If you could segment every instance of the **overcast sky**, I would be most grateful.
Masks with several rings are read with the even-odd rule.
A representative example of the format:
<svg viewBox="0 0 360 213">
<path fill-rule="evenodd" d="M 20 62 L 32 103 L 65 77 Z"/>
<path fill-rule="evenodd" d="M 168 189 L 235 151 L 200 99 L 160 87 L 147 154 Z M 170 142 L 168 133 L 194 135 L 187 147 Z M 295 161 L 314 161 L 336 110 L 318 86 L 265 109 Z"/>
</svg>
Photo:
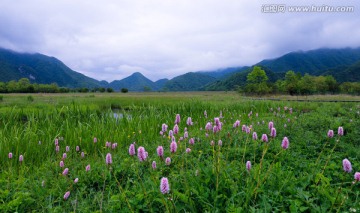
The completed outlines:
<svg viewBox="0 0 360 213">
<path fill-rule="evenodd" d="M 72 69 L 99 80 L 111 81 L 124 78 L 137 71 L 154 81 L 163 78 L 171 78 L 190 71 L 209 70 L 236 66 L 251 65 L 267 58 L 275 58 L 292 51 L 314 49 L 324 47 L 336 48 L 360 46 L 360 0 L 304 0 L 300 1 L 290 0 L 222 0 L 0 0 L 0 47 L 23 52 L 36 52 L 56 57 Z M 290 6 L 354 6 L 354 12 L 288 12 Z M 285 4 L 285 11 L 278 13 L 265 13 L 262 9 L 268 10 L 264 5 Z"/>
</svg>

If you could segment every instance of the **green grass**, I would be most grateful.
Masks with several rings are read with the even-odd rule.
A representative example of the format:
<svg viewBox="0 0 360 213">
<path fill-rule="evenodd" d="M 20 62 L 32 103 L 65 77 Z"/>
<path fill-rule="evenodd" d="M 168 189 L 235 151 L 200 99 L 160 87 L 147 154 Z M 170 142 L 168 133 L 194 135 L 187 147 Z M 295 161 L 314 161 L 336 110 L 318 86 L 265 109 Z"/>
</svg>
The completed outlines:
<svg viewBox="0 0 360 213">
<path fill-rule="evenodd" d="M 349 212 L 351 208 L 360 211 L 359 183 L 353 184 L 355 171 L 360 171 L 360 155 L 359 102 L 307 102 L 285 101 L 290 97 L 279 97 L 280 101 L 260 100 L 240 96 L 235 93 L 216 92 L 194 93 L 64 94 L 31 94 L 32 102 L 27 95 L 5 94 L 0 104 L 0 212 L 30 212 L 34 210 L 42 212 L 121 212 L 226 212 Z M 170 152 L 171 137 L 159 135 L 163 122 L 173 129 L 176 113 L 181 115 L 179 134 L 175 136 L 178 148 L 174 154 Z M 268 121 L 273 121 L 278 134 L 267 143 L 252 139 L 252 132 L 257 132 L 259 139 L 264 133 L 269 135 Z M 142 145 L 148 153 L 147 160 L 143 162 L 128 153 L 129 145 L 134 142 L 136 149 Z M 213 122 L 221 114 L 222 130 L 216 134 L 205 130 L 206 122 Z M 168 177 L 170 185 L 170 194 L 160 193 L 160 181 L 161 177 Z M 341 162 L 345 157 L 351 161 L 353 168 L 352 173 L 344 173 Z M 281 149 L 281 141 L 286 135 L 291 142 L 288 150 Z M 156 151 L 157 146 L 164 146 L 164 158 L 158 157 Z M 111 152 L 113 163 L 107 166 L 104 157 Z M 339 125 L 345 129 L 344 137 L 336 135 Z M 242 125 L 251 126 L 251 135 L 242 131 Z M 327 138 L 328 129 L 334 129 L 335 138 Z M 106 142 L 117 143 L 117 147 L 113 149 L 105 146 Z M 186 126 L 186 117 L 192 117 L 193 126 Z M 184 135 L 184 127 L 188 130 L 189 138 L 179 141 Z M 245 161 L 252 161 L 251 171 L 246 170 Z M 55 151 L 55 139 L 59 140 L 60 152 Z M 242 120 L 239 128 L 232 128 L 236 120 Z M 171 165 L 167 166 L 163 160 L 167 157 L 171 157 Z M 196 139 L 194 146 L 188 143 L 190 137 Z M 63 198 L 67 190 L 71 193 L 67 201 Z M 318 97 L 313 100 L 332 100 L 327 97 Z M 69 175 L 62 175 L 64 168 L 69 168 Z M 150 166 L 154 160 L 158 166 L 155 170 Z M 345 100 L 357 100 L 360 98 L 348 96 Z M 284 106 L 294 109 L 292 113 L 284 110 Z M 122 115 L 115 119 L 113 115 L 114 111 Z M 24 155 L 24 162 L 19 162 L 19 155 Z M 8 158 L 8 152 L 13 152 L 13 159 Z M 59 167 L 60 160 L 64 161 L 65 167 Z M 87 165 L 91 166 L 90 171 L 84 171 Z M 66 152 L 66 146 L 70 146 L 70 151 Z M 190 154 L 184 151 L 190 147 Z M 68 157 L 62 159 L 65 151 Z M 74 178 L 80 178 L 75 185 Z M 333 96 L 336 101 L 341 96 Z M 76 151 L 76 146 L 80 146 L 80 151 Z M 220 139 L 223 146 L 217 145 Z M 85 158 L 80 157 L 83 151 Z M 98 142 L 93 142 L 95 136 Z M 204 116 L 205 109 L 208 117 Z"/>
</svg>

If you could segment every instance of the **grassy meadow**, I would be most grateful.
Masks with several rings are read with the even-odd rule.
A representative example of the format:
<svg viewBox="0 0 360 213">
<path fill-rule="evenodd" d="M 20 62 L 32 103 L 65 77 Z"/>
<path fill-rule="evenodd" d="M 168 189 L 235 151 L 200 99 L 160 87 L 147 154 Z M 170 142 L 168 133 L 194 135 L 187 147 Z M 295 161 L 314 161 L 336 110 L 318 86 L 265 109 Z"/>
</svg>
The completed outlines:
<svg viewBox="0 0 360 213">
<path fill-rule="evenodd" d="M 7 212 L 360 212 L 360 183 L 355 178 L 355 173 L 360 171 L 360 101 L 360 97 L 354 96 L 263 97 L 259 98 L 244 97 L 233 92 L 206 92 L 168 93 L 55 94 L 0 94 L 0 212 Z M 175 125 L 177 114 L 181 118 Z"/>
</svg>

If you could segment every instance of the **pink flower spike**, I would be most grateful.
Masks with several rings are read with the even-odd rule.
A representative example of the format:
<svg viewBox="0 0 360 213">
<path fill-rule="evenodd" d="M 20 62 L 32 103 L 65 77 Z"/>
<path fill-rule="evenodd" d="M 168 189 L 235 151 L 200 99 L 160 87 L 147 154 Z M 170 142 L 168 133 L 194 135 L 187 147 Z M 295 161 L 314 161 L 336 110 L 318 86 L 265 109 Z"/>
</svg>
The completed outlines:
<svg viewBox="0 0 360 213">
<path fill-rule="evenodd" d="M 84 158 L 85 157 L 85 153 L 83 152 L 81 152 L 81 157 Z"/>
<path fill-rule="evenodd" d="M 108 165 L 112 164 L 112 157 L 110 153 L 107 153 L 106 158 L 106 164 Z"/>
<path fill-rule="evenodd" d="M 66 152 L 69 152 L 70 151 L 70 147 L 68 146 L 66 146 Z"/>
<path fill-rule="evenodd" d="M 76 146 L 76 152 L 80 151 L 80 147 L 78 146 Z"/>
<path fill-rule="evenodd" d="M 56 152 L 59 152 L 60 148 L 58 145 L 57 145 L 55 149 Z"/>
<path fill-rule="evenodd" d="M 86 172 L 90 171 L 91 167 L 90 168 L 90 164 L 88 164 L 85 169 L 86 169 Z"/>
<path fill-rule="evenodd" d="M 354 177 L 355 181 L 358 182 L 360 181 L 360 172 L 355 172 Z"/>
<path fill-rule="evenodd" d="M 246 168 L 249 172 L 250 171 L 252 166 L 250 161 L 247 161 L 246 164 Z"/>
<path fill-rule="evenodd" d="M 68 173 L 69 169 L 67 168 L 66 167 L 62 173 L 63 176 L 66 176 Z"/>
<path fill-rule="evenodd" d="M 194 125 L 193 124 L 191 117 L 188 117 L 187 120 L 187 122 L 186 122 L 188 126 Z"/>
<path fill-rule="evenodd" d="M 95 143 L 97 143 L 97 138 L 95 136 L 93 139 L 94 144 Z"/>
<path fill-rule="evenodd" d="M 268 128 L 271 130 L 274 126 L 274 124 L 271 120 L 268 125 Z"/>
<path fill-rule="evenodd" d="M 345 172 L 350 173 L 352 171 L 352 167 L 351 162 L 347 159 L 345 158 L 343 161 L 343 168 Z"/>
<path fill-rule="evenodd" d="M 146 152 L 144 148 L 145 147 L 140 146 L 138 149 L 138 154 L 137 154 L 139 159 L 141 162 L 146 160 L 147 156 L 146 157 Z"/>
<path fill-rule="evenodd" d="M 268 142 L 268 138 L 266 134 L 263 134 L 261 138 L 262 141 L 264 142 Z"/>
<path fill-rule="evenodd" d="M 218 146 L 222 146 L 222 140 L 219 140 L 218 142 Z"/>
<path fill-rule="evenodd" d="M 284 137 L 282 142 L 281 147 L 284 149 L 288 149 L 289 145 L 289 141 L 287 137 Z"/>
<path fill-rule="evenodd" d="M 13 154 L 11 152 L 8 154 L 8 158 L 11 159 L 13 158 Z"/>
<path fill-rule="evenodd" d="M 165 132 L 167 132 L 167 130 L 168 126 L 164 123 L 162 125 L 162 130 L 163 134 Z"/>
<path fill-rule="evenodd" d="M 171 163 L 171 158 L 169 157 L 168 156 L 165 160 L 165 164 L 169 166 Z"/>
<path fill-rule="evenodd" d="M 343 136 L 344 134 L 344 132 L 343 127 L 339 126 L 341 127 L 338 127 L 338 134 L 339 136 Z"/>
<path fill-rule="evenodd" d="M 76 178 L 74 180 L 75 185 L 77 182 L 78 184 L 78 180 L 80 179 Z"/>
<path fill-rule="evenodd" d="M 62 161 L 60 161 L 59 165 L 60 167 L 64 167 L 64 162 Z"/>
<path fill-rule="evenodd" d="M 253 132 L 252 138 L 254 139 L 252 140 L 257 140 L 258 138 L 257 133 L 255 132 Z"/>
<path fill-rule="evenodd" d="M 160 182 L 161 182 L 160 185 L 160 189 L 161 193 L 165 194 L 169 193 L 170 189 L 169 183 L 167 178 L 165 177 L 163 177 Z"/>
<path fill-rule="evenodd" d="M 333 138 L 334 134 L 333 130 L 329 130 L 327 134 L 328 138 Z"/>
<path fill-rule="evenodd" d="M 162 146 L 158 146 L 157 149 L 157 154 L 159 157 L 163 157 L 164 151 Z"/>
<path fill-rule="evenodd" d="M 70 191 L 67 191 L 64 195 L 63 199 L 64 197 L 64 200 L 67 200 L 70 195 Z"/>
<path fill-rule="evenodd" d="M 189 140 L 189 144 L 192 145 L 193 145 L 195 141 L 194 142 L 194 138 L 190 138 Z"/>
<path fill-rule="evenodd" d="M 20 155 L 19 158 L 19 162 L 22 162 L 24 158 L 23 155 Z"/>
<path fill-rule="evenodd" d="M 274 138 L 276 137 L 276 130 L 273 126 L 273 128 L 271 128 L 271 132 L 270 136 Z"/>
<path fill-rule="evenodd" d="M 129 154 L 130 156 L 134 156 L 135 154 L 135 146 L 133 142 L 131 145 L 130 143 L 129 150 Z"/>
<path fill-rule="evenodd" d="M 186 148 L 186 153 L 190 153 L 191 151 L 191 149 L 190 148 Z"/>
<path fill-rule="evenodd" d="M 156 161 L 153 161 L 152 164 L 152 168 L 155 169 L 156 169 Z"/>
<path fill-rule="evenodd" d="M 177 149 L 177 144 L 174 140 L 172 143 L 171 141 L 170 147 L 170 151 L 171 153 L 175 153 Z"/>
<path fill-rule="evenodd" d="M 56 138 L 54 142 L 56 147 L 57 145 L 58 147 L 59 142 L 58 138 Z"/>
<path fill-rule="evenodd" d="M 65 153 L 63 153 L 62 159 L 66 159 L 67 158 L 67 154 Z"/>
<path fill-rule="evenodd" d="M 173 129 L 173 133 L 176 134 L 180 133 L 179 132 L 179 126 L 176 124 L 175 124 Z"/>
<path fill-rule="evenodd" d="M 176 115 L 175 124 L 179 124 L 180 122 L 180 114 L 178 114 Z"/>
</svg>

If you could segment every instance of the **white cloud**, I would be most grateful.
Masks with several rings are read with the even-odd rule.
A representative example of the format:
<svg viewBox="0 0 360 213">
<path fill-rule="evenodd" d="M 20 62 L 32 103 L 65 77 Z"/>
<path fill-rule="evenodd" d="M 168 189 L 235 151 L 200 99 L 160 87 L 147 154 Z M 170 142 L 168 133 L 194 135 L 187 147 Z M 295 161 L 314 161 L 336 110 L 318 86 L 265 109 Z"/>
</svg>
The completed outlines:
<svg viewBox="0 0 360 213">
<path fill-rule="evenodd" d="M 154 80 L 166 77 L 171 78 L 189 71 L 217 69 L 232 66 L 251 65 L 265 58 L 272 58 L 291 51 L 315 49 L 321 47 L 335 47 L 360 46 L 360 30 L 357 25 L 360 21 L 359 9 L 360 3 L 355 0 L 341 2 L 328 0 L 305 1 L 285 0 L 257 0 L 253 1 L 237 0 L 191 0 L 171 1 L 163 0 L 143 1 L 139 0 L 77 1 L 66 0 L 59 2 L 43 0 L 23 1 L 2 0 L 0 4 L 0 46 L 21 51 L 38 52 L 56 57 L 73 69 L 97 79 L 110 81 L 123 78 L 137 71 Z M 282 13 L 272 14 L 260 12 L 263 4 L 280 4 L 304 6 L 311 5 L 346 5 L 355 6 L 355 13 Z"/>
</svg>

